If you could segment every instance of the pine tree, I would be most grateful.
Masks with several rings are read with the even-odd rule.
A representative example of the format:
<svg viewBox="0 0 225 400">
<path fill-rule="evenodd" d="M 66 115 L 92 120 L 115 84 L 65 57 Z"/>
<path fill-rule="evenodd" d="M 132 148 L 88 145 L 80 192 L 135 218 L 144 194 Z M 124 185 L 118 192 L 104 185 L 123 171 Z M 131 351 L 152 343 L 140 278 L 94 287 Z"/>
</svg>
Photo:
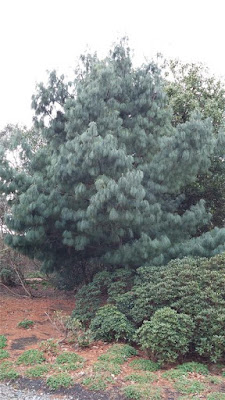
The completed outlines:
<svg viewBox="0 0 225 400">
<path fill-rule="evenodd" d="M 68 269 L 72 266 L 88 263 L 100 263 L 104 267 L 127 266 L 134 268 L 147 263 L 158 265 L 163 264 L 174 258 L 188 255 L 199 256 L 209 256 L 224 250 L 225 229 L 215 229 L 198 237 L 199 228 L 210 219 L 202 200 L 182 213 L 179 207 L 182 201 L 185 187 L 196 180 L 197 174 L 206 172 L 210 166 L 210 159 L 217 145 L 210 120 L 201 120 L 200 114 L 193 115 L 189 121 L 175 128 L 172 124 L 172 117 L 158 67 L 153 63 L 133 68 L 129 48 L 122 40 L 104 60 L 99 60 L 96 55 L 84 57 L 73 82 L 66 82 L 64 76 L 58 77 L 54 71 L 49 76 L 49 84 L 45 87 L 42 83 L 33 97 L 32 105 L 35 111 L 34 131 L 43 136 L 42 145 L 35 151 L 29 151 L 28 145 L 23 144 L 21 152 L 27 156 L 26 169 L 15 171 L 7 162 L 4 146 L 1 151 L 0 180 L 1 192 L 9 194 L 13 204 L 11 213 L 5 220 L 12 233 L 6 236 L 6 242 L 15 249 L 31 257 L 41 260 L 46 271 Z"/>
</svg>

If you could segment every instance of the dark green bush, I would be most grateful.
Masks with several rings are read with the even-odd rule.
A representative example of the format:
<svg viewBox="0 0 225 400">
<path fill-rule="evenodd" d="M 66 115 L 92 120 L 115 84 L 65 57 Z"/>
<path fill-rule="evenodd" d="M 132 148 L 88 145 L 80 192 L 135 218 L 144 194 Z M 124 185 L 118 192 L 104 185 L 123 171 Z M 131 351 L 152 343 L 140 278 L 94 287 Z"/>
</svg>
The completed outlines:
<svg viewBox="0 0 225 400">
<path fill-rule="evenodd" d="M 110 303 L 116 303 L 116 299 L 126 292 L 132 286 L 133 282 L 134 272 L 127 269 L 119 269 L 113 272 L 104 271 L 97 273 L 94 278 L 92 282 L 87 285 L 82 286 L 80 290 L 76 293 L 76 307 L 73 313 L 73 317 L 78 319 L 82 322 L 88 323 L 95 315 L 99 307 L 104 304 L 106 297 Z"/>
<path fill-rule="evenodd" d="M 204 258 L 195 259 L 191 258 L 177 259 L 170 262 L 167 266 L 159 267 L 142 267 L 137 270 L 137 275 L 134 287 L 131 289 L 134 294 L 134 306 L 131 312 L 133 321 L 139 325 L 145 320 L 149 320 L 155 311 L 160 308 L 169 306 L 179 312 L 187 314 L 194 317 L 207 308 L 214 307 L 216 308 L 225 306 L 225 254 L 208 259 Z"/>
<path fill-rule="evenodd" d="M 3 284 L 7 286 L 14 286 L 16 283 L 16 279 L 15 272 L 10 268 L 4 268 L 0 269 L 0 278 Z"/>
<path fill-rule="evenodd" d="M 150 321 L 144 321 L 143 325 L 137 330 L 137 337 L 139 342 L 143 349 L 146 349 L 150 355 L 160 362 L 175 362 L 179 356 L 186 354 L 188 352 L 190 343 L 194 332 L 194 324 L 192 318 L 185 314 L 180 314 L 168 307 L 165 307 L 155 312 Z"/>
<path fill-rule="evenodd" d="M 195 326 L 193 339 L 190 343 L 190 351 L 212 361 L 220 361 L 225 355 L 225 341 L 224 337 L 225 313 L 225 253 L 211 258 L 193 258 L 175 259 L 165 266 L 158 267 L 152 266 L 145 266 L 137 269 L 136 272 L 125 269 L 119 269 L 113 272 L 106 271 L 96 274 L 92 283 L 81 288 L 76 297 L 76 308 L 73 316 L 87 323 L 96 315 L 97 310 L 107 302 L 117 308 L 104 309 L 92 325 L 94 327 L 97 321 L 101 320 L 97 327 L 103 340 L 113 340 L 115 332 L 110 335 L 111 328 L 120 326 L 118 311 L 126 320 L 125 324 L 134 325 L 137 329 L 141 326 L 144 320 L 150 321 L 154 314 L 159 310 L 165 307 L 169 307 L 177 313 L 177 317 L 183 314 L 190 317 Z M 116 325 L 113 314 L 116 309 L 117 320 Z M 106 321 L 104 329 L 106 333 L 102 332 L 104 317 Z M 179 336 L 179 330 L 173 333 Z M 105 310 L 112 310 L 109 314 Z"/>
<path fill-rule="evenodd" d="M 132 340 L 134 333 L 134 328 L 132 324 L 128 320 L 125 315 L 120 312 L 115 306 L 111 305 L 105 305 L 98 310 L 95 317 L 91 322 L 90 327 L 94 335 L 95 339 L 99 339 L 110 342 L 114 340 L 118 341 L 119 340 Z"/>
<path fill-rule="evenodd" d="M 222 359 L 225 355 L 225 308 L 223 307 L 215 308 L 211 307 L 204 310 L 195 317 L 196 325 L 197 325 L 195 337 L 195 344 L 196 352 L 200 355 L 205 357 L 211 361 L 216 362 Z"/>
</svg>

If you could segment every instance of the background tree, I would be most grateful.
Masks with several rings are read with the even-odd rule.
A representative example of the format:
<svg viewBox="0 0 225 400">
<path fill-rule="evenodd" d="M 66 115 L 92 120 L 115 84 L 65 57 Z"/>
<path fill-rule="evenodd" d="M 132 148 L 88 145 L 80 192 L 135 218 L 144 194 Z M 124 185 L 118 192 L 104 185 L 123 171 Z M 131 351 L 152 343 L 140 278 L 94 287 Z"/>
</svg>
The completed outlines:
<svg viewBox="0 0 225 400">
<path fill-rule="evenodd" d="M 158 67 L 153 63 L 134 69 L 128 46 L 124 41 L 114 47 L 106 59 L 100 61 L 96 55 L 82 57 L 82 66 L 77 70 L 73 83 L 67 82 L 62 75 L 59 79 L 54 71 L 50 74 L 48 85 L 40 84 L 32 103 L 35 113 L 35 127 L 42 136 L 45 143 L 35 153 L 26 148 L 27 160 L 26 168 L 22 171 L 14 170 L 1 149 L 0 186 L 1 191 L 12 196 L 14 201 L 11 213 L 5 221 L 13 233 L 6 236 L 6 242 L 15 249 L 31 257 L 41 260 L 46 271 L 69 271 L 73 265 L 84 275 L 86 263 L 101 264 L 105 267 L 126 266 L 135 268 L 146 263 L 160 264 L 168 262 L 172 258 L 188 255 L 211 255 L 224 250 L 225 230 L 215 229 L 200 236 L 199 229 L 207 224 L 210 218 L 204 207 L 204 202 L 200 201 L 182 211 L 181 207 L 186 186 L 194 182 L 198 175 L 207 172 L 218 143 L 210 120 L 202 120 L 197 114 L 183 124 L 173 127 L 171 114 Z"/>
<path fill-rule="evenodd" d="M 194 64 L 184 64 L 177 60 L 164 60 L 163 69 L 166 81 L 165 88 L 171 105 L 173 110 L 173 125 L 176 126 L 189 120 L 192 112 L 197 110 L 200 111 L 203 117 L 208 118 L 212 121 L 215 136 L 218 136 L 221 128 L 223 129 L 225 124 L 225 85 L 224 80 L 218 79 L 214 76 L 210 74 L 208 69 L 202 63 Z M 211 165 L 207 173 L 199 175 L 196 181 L 185 188 L 185 198 L 181 208 L 182 212 L 192 204 L 196 204 L 200 199 L 206 200 L 206 208 L 212 215 L 210 223 L 200 230 L 207 230 L 213 226 L 223 227 L 225 218 L 225 175 L 224 152 L 224 144 L 219 141 L 218 149 L 213 155 L 211 159 Z"/>
</svg>

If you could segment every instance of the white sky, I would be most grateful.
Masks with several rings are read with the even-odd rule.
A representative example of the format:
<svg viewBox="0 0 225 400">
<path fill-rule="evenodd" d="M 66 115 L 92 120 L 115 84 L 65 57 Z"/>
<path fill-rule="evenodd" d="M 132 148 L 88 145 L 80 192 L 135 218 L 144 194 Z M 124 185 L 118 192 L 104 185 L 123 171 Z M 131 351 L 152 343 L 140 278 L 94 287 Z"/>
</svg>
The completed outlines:
<svg viewBox="0 0 225 400">
<path fill-rule="evenodd" d="M 176 57 L 183 61 L 200 61 L 206 63 L 212 72 L 219 76 L 225 74 L 225 0 L 112 0 L 6 0 L 0 0 L 0 53 L 1 57 L 0 70 L 0 130 L 8 123 L 30 124 L 32 116 L 31 106 L 31 97 L 35 90 L 35 83 L 44 79 L 46 70 L 58 69 L 62 72 L 75 69 L 77 57 L 88 47 L 92 51 L 96 51 L 102 56 L 106 55 L 112 43 L 124 35 L 128 35 L 130 39 L 130 47 L 134 50 L 137 64 L 152 57 L 158 52 L 167 57 Z"/>
</svg>

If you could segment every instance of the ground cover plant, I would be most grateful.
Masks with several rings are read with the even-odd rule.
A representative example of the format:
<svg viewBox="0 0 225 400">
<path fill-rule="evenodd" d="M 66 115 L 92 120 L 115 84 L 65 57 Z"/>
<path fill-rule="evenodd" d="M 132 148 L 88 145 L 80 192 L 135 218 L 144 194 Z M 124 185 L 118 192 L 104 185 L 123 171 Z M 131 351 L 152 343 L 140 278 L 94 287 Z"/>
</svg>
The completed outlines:
<svg viewBox="0 0 225 400">
<path fill-rule="evenodd" d="M 31 365 L 43 363 L 45 361 L 45 357 L 43 352 L 40 351 L 35 349 L 30 349 L 32 350 L 27 350 L 22 353 L 18 358 L 17 360 L 17 364 Z"/>
<path fill-rule="evenodd" d="M 6 347 L 7 343 L 7 339 L 4 335 L 0 335 L 0 349 L 4 349 Z"/>
<path fill-rule="evenodd" d="M 24 320 L 18 323 L 18 327 L 26 329 L 28 329 L 34 325 L 34 322 L 32 320 L 24 319 Z"/>
</svg>

